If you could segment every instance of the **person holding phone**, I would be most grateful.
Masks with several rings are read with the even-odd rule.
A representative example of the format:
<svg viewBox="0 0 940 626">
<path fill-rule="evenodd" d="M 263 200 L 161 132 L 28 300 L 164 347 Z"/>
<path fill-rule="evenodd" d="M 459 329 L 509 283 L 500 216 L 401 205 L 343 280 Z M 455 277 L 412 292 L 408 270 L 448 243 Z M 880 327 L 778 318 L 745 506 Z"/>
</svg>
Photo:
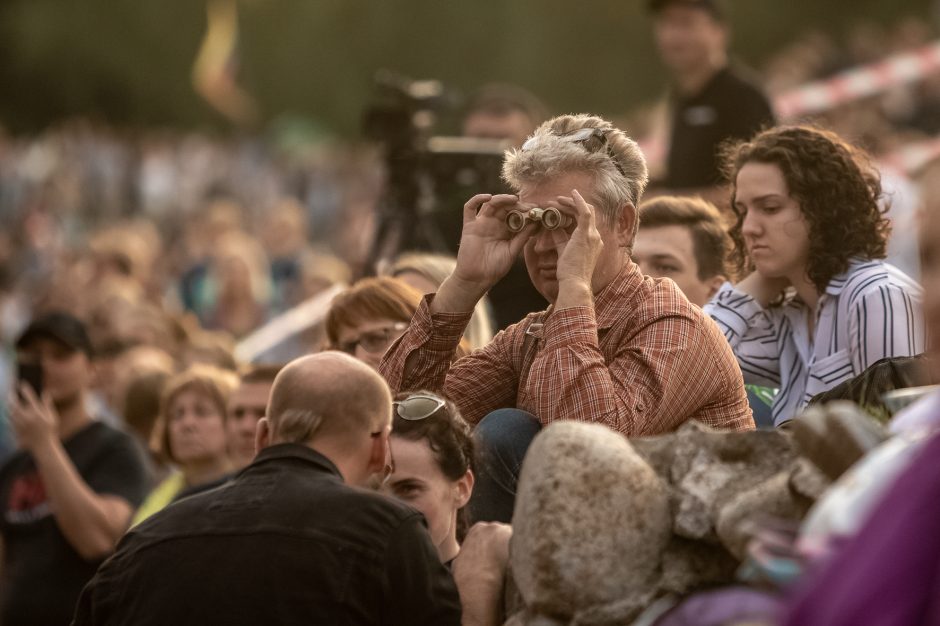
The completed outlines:
<svg viewBox="0 0 940 626">
<path fill-rule="evenodd" d="M 92 345 L 82 321 L 65 312 L 51 312 L 34 320 L 16 342 L 20 381 L 8 399 L 10 423 L 18 448 L 0 469 L 0 534 L 3 556 L 0 568 L 0 624 L 69 624 L 80 591 L 126 530 L 134 510 L 146 494 L 148 479 L 143 455 L 130 436 L 93 419 L 85 404 L 93 378 Z"/>
</svg>

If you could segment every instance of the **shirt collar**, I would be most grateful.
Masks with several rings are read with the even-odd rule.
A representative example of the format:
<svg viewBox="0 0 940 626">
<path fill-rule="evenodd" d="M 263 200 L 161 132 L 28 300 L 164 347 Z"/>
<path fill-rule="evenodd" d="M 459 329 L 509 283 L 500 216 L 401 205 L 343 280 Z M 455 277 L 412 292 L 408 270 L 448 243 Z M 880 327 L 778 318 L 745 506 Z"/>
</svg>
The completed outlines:
<svg viewBox="0 0 940 626">
<path fill-rule="evenodd" d="M 342 475 L 333 462 L 327 457 L 305 445 L 294 443 L 282 443 L 269 446 L 261 450 L 253 462 L 241 472 L 246 471 L 257 465 L 268 462 L 285 459 L 296 459 L 312 465 L 318 469 L 327 473 L 334 474 L 342 480 Z"/>
<path fill-rule="evenodd" d="M 607 286 L 594 296 L 594 306 L 596 322 L 599 329 L 610 329 L 622 316 L 624 302 L 629 302 L 629 298 L 639 287 L 645 279 L 637 265 L 631 261 L 627 261 Z M 544 322 L 554 309 L 554 305 L 550 305 L 546 310 L 533 319 L 526 330 L 526 334 L 538 338 L 542 337 Z"/>
<path fill-rule="evenodd" d="M 839 296 L 847 283 L 852 274 L 856 272 L 860 266 L 871 263 L 873 261 L 859 257 L 852 257 L 849 261 L 849 266 L 846 271 L 832 278 L 829 282 L 825 290 L 826 293 L 833 296 Z"/>
<path fill-rule="evenodd" d="M 622 319 L 624 304 L 631 302 L 631 298 L 643 283 L 645 279 L 638 266 L 633 262 L 628 260 L 609 284 L 595 295 L 595 314 L 598 328 L 610 329 L 618 320 Z"/>
</svg>

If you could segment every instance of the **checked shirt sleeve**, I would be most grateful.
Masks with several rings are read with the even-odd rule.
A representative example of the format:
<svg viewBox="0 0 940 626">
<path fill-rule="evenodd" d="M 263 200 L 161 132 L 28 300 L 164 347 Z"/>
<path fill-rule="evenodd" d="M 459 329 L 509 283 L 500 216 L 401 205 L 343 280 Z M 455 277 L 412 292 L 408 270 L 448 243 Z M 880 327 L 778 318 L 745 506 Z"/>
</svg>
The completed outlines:
<svg viewBox="0 0 940 626">
<path fill-rule="evenodd" d="M 424 389 L 441 393 L 456 404 L 465 420 L 472 424 L 479 422 L 486 414 L 495 409 L 515 406 L 518 377 L 515 365 L 519 359 L 513 349 L 517 342 L 521 345 L 522 330 L 517 325 L 499 333 L 488 345 L 454 362 L 456 351 L 471 314 L 440 313 L 432 315 L 429 306 L 432 296 L 428 296 L 421 304 L 405 334 L 390 348 L 383 359 L 380 370 L 394 392 Z"/>
<path fill-rule="evenodd" d="M 454 358 L 459 342 L 472 314 L 441 313 L 432 316 L 429 307 L 433 295 L 425 296 L 406 331 L 387 351 L 380 366 L 380 372 L 385 378 L 393 392 L 421 389 L 439 391 L 443 388 L 445 376 Z"/>
<path fill-rule="evenodd" d="M 704 308 L 704 312 L 714 320 L 730 344 L 741 368 L 746 383 L 772 387 L 778 387 L 780 383 L 780 362 L 781 324 L 773 313 L 761 307 L 754 298 L 736 289 L 729 283 L 725 283 L 712 300 Z"/>
</svg>

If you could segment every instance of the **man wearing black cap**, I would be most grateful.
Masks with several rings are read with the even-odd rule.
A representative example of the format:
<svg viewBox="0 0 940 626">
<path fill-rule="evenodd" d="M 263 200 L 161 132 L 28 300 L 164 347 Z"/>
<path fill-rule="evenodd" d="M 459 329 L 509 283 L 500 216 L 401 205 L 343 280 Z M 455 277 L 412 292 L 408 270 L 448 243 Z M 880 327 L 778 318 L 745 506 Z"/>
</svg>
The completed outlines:
<svg viewBox="0 0 940 626">
<path fill-rule="evenodd" d="M 756 82 L 739 69 L 730 67 L 727 52 L 729 28 L 726 2 L 722 0 L 649 0 L 647 7 L 653 16 L 655 40 L 661 59 L 674 76 L 670 102 L 671 127 L 665 179 L 652 184 L 668 192 L 701 193 L 715 201 L 727 201 L 714 195 L 715 187 L 722 182 L 717 153 L 722 142 L 731 139 L 747 139 L 763 127 L 773 125 L 775 121 L 770 102 Z"/>
<path fill-rule="evenodd" d="M 147 492 L 147 475 L 142 455 L 129 436 L 93 419 L 86 410 L 86 398 L 92 377 L 92 347 L 82 322 L 67 313 L 53 312 L 34 320 L 16 343 L 17 358 L 24 368 L 31 364 L 42 372 L 39 381 L 21 382 L 10 398 L 10 421 L 19 449 L 0 469 L 0 534 L 3 544 L 3 559 L 0 571 L 0 624 L 69 624 L 80 591 L 127 528 L 133 511 Z M 32 385 L 40 386 L 38 394 Z"/>
</svg>

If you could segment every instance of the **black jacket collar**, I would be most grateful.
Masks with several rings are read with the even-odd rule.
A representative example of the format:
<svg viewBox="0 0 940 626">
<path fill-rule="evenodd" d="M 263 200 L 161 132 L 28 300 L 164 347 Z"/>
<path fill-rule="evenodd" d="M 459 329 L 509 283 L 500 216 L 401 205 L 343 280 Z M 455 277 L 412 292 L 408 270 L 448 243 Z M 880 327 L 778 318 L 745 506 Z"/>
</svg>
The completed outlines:
<svg viewBox="0 0 940 626">
<path fill-rule="evenodd" d="M 239 475 L 259 465 L 275 461 L 289 459 L 298 460 L 304 463 L 311 465 L 317 469 L 334 475 L 342 481 L 343 477 L 334 463 L 327 457 L 306 445 L 294 443 L 282 443 L 269 446 L 260 451 L 253 462 L 239 473 Z"/>
</svg>

